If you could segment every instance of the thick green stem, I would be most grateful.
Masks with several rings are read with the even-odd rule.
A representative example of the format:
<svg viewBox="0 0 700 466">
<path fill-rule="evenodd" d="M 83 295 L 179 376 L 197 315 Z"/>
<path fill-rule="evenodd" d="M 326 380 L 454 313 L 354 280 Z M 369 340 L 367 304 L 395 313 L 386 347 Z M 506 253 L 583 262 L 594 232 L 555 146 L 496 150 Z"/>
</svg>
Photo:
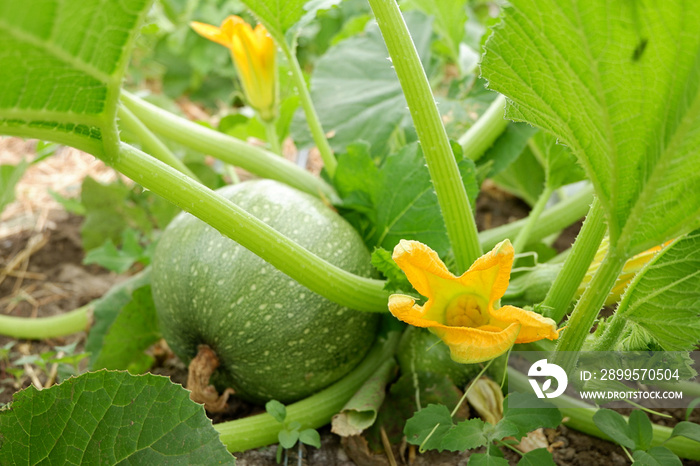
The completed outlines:
<svg viewBox="0 0 700 466">
<path fill-rule="evenodd" d="M 171 152 L 169 148 L 148 129 L 129 109 L 122 105 L 118 105 L 118 115 L 121 125 L 136 135 L 145 151 L 165 163 L 196 180 L 200 181 L 195 174 L 178 158 Z"/>
<path fill-rule="evenodd" d="M 71 311 L 56 316 L 33 318 L 19 317 L 0 315 L 0 335 L 8 336 L 13 338 L 22 339 L 34 339 L 38 340 L 59 337 L 73 334 L 87 329 L 90 323 L 90 316 L 93 307 L 92 303 Z"/>
<path fill-rule="evenodd" d="M 547 401 L 555 405 L 561 412 L 564 418 L 569 418 L 564 424 L 576 430 L 605 440 L 612 441 L 612 439 L 602 432 L 593 421 L 593 416 L 598 410 L 582 401 L 564 395 L 554 398 L 549 398 Z M 671 435 L 673 428 L 653 424 L 653 433 L 652 446 L 663 445 L 682 458 L 700 460 L 700 449 L 697 442 L 684 437 L 675 437 L 667 441 Z M 531 393 L 532 389 L 529 384 L 527 376 L 514 369 L 508 367 L 509 390 Z M 623 417 L 628 421 L 627 415 Z"/>
<path fill-rule="evenodd" d="M 328 423 L 333 415 L 337 413 L 362 385 L 387 359 L 392 357 L 398 344 L 400 332 L 395 331 L 389 333 L 386 338 L 381 338 L 375 344 L 362 362 L 351 372 L 342 379 L 329 387 L 310 397 L 286 407 L 287 416 L 286 422 L 300 422 L 301 429 L 312 428 L 318 428 Z M 231 452 L 242 451 L 277 443 L 277 435 L 283 426 L 267 413 L 214 425 L 215 429 L 219 432 L 221 440 Z"/>
<path fill-rule="evenodd" d="M 329 144 L 317 113 L 314 106 L 301 69 L 296 56 L 285 41 L 278 41 L 279 44 L 290 66 L 291 76 L 295 83 L 302 107 L 305 113 L 306 119 L 313 138 L 320 153 L 327 173 L 332 179 L 337 166 L 337 161 Z"/>
<path fill-rule="evenodd" d="M 302 168 L 270 152 L 248 144 L 242 141 L 184 119 L 144 101 L 123 90 L 121 101 L 149 128 L 160 135 L 198 151 L 209 154 L 229 164 L 240 167 L 256 175 L 276 180 L 318 197 L 325 197 L 334 203 L 339 202 L 339 198 L 331 186 Z"/>
<path fill-rule="evenodd" d="M 567 370 L 573 369 L 576 365 L 578 352 L 582 349 L 584 342 L 597 318 L 600 310 L 617 279 L 626 261 L 626 257 L 616 248 L 611 245 L 610 249 L 590 283 L 577 303 L 567 323 L 567 327 L 563 332 L 555 351 L 555 363 Z"/>
<path fill-rule="evenodd" d="M 122 143 L 119 156 L 114 163 L 113 167 L 136 182 L 199 218 L 262 258 L 272 265 L 311 290 L 339 304 L 361 311 L 387 312 L 388 293 L 382 289 L 385 282 L 354 275 L 320 258 L 221 196 L 135 148 Z"/>
<path fill-rule="evenodd" d="M 559 273 L 548 293 L 543 304 L 549 308 L 546 315 L 557 322 L 561 321 L 568 311 L 569 305 L 586 273 L 606 232 L 605 213 L 599 200 L 595 197 L 579 234 L 565 262 L 561 273 Z"/>
<path fill-rule="evenodd" d="M 541 215 L 545 208 L 554 190 L 547 186 L 540 195 L 536 203 L 530 212 L 527 218 L 527 221 L 524 226 L 519 232 L 513 243 L 515 254 L 521 253 L 524 249 L 530 239 L 530 235 L 534 227 L 539 221 Z"/>
<path fill-rule="evenodd" d="M 278 155 L 282 155 L 282 149 L 279 141 L 279 137 L 277 133 L 276 122 L 273 120 L 264 120 L 263 123 L 265 127 L 267 140 L 271 152 L 272 152 Z"/>
<path fill-rule="evenodd" d="M 464 152 L 464 156 L 477 161 L 504 131 L 508 125 L 509 121 L 505 119 L 505 96 L 499 95 L 493 102 L 486 111 L 469 129 L 458 141 Z"/>
<path fill-rule="evenodd" d="M 586 215 L 593 198 L 593 187 L 587 187 L 543 212 L 538 221 L 532 228 L 530 232 L 531 241 L 538 240 L 560 231 Z M 483 231 L 479 235 L 479 239 L 484 250 L 490 250 L 503 239 L 515 237 L 526 224 L 529 219 L 525 218 L 499 227 Z"/>
<path fill-rule="evenodd" d="M 428 80 L 396 0 L 369 0 L 385 42 L 405 96 L 428 167 L 454 253 L 458 272 L 466 271 L 482 253 L 475 222 L 465 188 L 462 182 L 455 157 L 453 153 Z"/>
</svg>

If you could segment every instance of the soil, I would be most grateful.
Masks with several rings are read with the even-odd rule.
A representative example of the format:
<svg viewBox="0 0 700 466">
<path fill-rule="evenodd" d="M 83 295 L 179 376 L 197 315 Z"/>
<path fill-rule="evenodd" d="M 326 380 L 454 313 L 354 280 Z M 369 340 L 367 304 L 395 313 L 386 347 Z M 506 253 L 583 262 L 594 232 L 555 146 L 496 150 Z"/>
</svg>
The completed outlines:
<svg viewBox="0 0 700 466">
<path fill-rule="evenodd" d="M 81 218 L 69 215 L 64 212 L 52 210 L 47 217 L 46 227 L 40 232 L 26 230 L 0 238 L 0 275 L 28 246 L 31 241 L 46 240 L 44 245 L 34 249 L 0 284 L 0 314 L 30 317 L 48 316 L 74 309 L 102 295 L 114 284 L 123 278 L 96 266 L 82 266 L 83 253 L 80 238 Z M 427 452 L 419 455 L 414 447 L 399 443 L 392 445 L 391 454 L 369 451 L 365 438 L 355 437 L 342 440 L 327 428 L 321 429 L 322 448 L 303 448 L 301 463 L 297 463 L 298 451 L 288 451 L 290 464 L 337 466 L 364 465 L 377 466 L 390 465 L 389 455 L 399 463 L 419 466 L 466 465 L 471 453 Z M 559 426 L 556 430 L 546 429 L 541 439 L 549 446 L 558 465 L 584 466 L 595 465 L 624 465 L 629 463 L 620 446 Z M 478 224 L 481 229 L 494 227 L 527 215 L 528 207 L 517 199 L 490 186 L 481 196 L 477 205 Z M 50 350 L 55 346 L 78 342 L 81 346 L 85 339 L 85 332 L 70 337 L 39 341 L 18 341 L 0 336 L 0 347 L 14 341 L 12 360 L 19 354 L 38 354 Z M 161 354 L 151 372 L 169 376 L 175 383 L 184 384 L 188 377 L 183 364 L 167 350 L 167 345 L 161 342 L 155 352 Z M 31 374 L 26 373 L 17 380 L 6 370 L 9 366 L 8 360 L 0 360 L 0 405 L 10 402 L 13 393 L 30 385 L 32 381 Z M 238 466 L 275 465 L 276 445 L 236 454 Z M 212 416 L 213 421 L 217 422 L 260 412 L 261 408 L 241 402 L 234 397 L 229 402 L 228 412 Z M 556 244 L 560 250 L 572 242 L 579 227 L 575 225 L 563 233 Z M 512 464 L 516 464 L 519 456 L 506 448 L 505 456 Z M 37 369 L 34 375 L 35 383 L 45 383 L 47 377 Z M 672 413 L 682 420 L 683 413 Z M 690 465 L 700 465 L 700 462 L 685 462 Z"/>
</svg>

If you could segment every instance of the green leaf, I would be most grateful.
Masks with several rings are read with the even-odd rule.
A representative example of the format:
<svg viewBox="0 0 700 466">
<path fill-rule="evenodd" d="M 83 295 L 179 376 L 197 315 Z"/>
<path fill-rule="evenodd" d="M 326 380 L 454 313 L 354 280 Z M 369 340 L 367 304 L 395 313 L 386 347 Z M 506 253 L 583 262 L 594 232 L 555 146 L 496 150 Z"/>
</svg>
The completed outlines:
<svg viewBox="0 0 700 466">
<path fill-rule="evenodd" d="M 343 206 L 367 213 L 371 213 L 374 209 L 374 197 L 379 185 L 379 170 L 370 154 L 370 145 L 364 142 L 352 143 L 347 148 L 347 152 L 339 155 L 338 162 L 333 182 L 336 189 L 343 200 Z"/>
<path fill-rule="evenodd" d="M 583 180 L 585 176 L 583 170 L 576 162 L 576 158 L 566 146 L 557 143 L 556 138 L 544 132 L 539 132 L 532 137 L 530 147 L 534 155 L 545 169 L 546 185 L 552 189 L 556 189 L 567 184 Z"/>
<path fill-rule="evenodd" d="M 544 169 L 540 164 L 530 149 L 526 147 L 519 156 L 519 157 L 493 178 L 494 182 L 500 187 L 514 195 L 519 197 L 532 206 L 536 203 L 545 186 L 545 173 Z"/>
<path fill-rule="evenodd" d="M 651 336 L 666 351 L 692 350 L 700 339 L 700 233 L 700 229 L 680 239 L 663 249 L 635 278 L 627 290 L 616 312 L 615 319 L 624 319 L 627 326 L 638 326 Z"/>
<path fill-rule="evenodd" d="M 119 243 L 122 231 L 127 227 L 127 223 L 122 212 L 125 205 L 129 190 L 125 184 L 121 183 L 102 184 L 88 176 L 83 180 L 81 191 L 81 201 L 85 208 L 86 217 L 81 229 L 81 234 L 83 242 L 83 248 L 87 251 L 101 246 L 107 239 L 111 239 L 114 244 Z"/>
<path fill-rule="evenodd" d="M 527 146 L 527 142 L 533 135 L 537 133 L 537 129 L 525 123 L 514 123 L 510 122 L 503 133 L 499 136 L 491 147 L 485 151 L 483 155 L 477 160 L 480 166 L 493 162 L 488 172 L 487 177 L 492 177 L 497 175 L 508 167 L 519 158 Z M 530 180 L 531 183 L 536 180 Z"/>
<path fill-rule="evenodd" d="M 128 61 L 128 53 L 142 19 L 151 4 L 151 0 L 130 0 L 118 2 L 54 2 L 31 0 L 27 2 L 0 2 L 0 134 L 34 137 L 70 145 L 98 156 L 116 153 L 119 140 L 115 123 L 116 105 L 122 76 Z"/>
<path fill-rule="evenodd" d="M 585 2 L 546 0 L 515 0 L 505 13 L 502 25 L 489 39 L 481 68 L 490 88 L 506 95 L 510 100 L 506 113 L 510 119 L 528 122 L 549 132 L 569 147 L 581 163 L 606 211 L 612 246 L 629 255 L 633 255 L 700 226 L 700 161 L 697 156 L 700 145 L 700 132 L 694 130 L 700 125 L 700 35 L 684 33 L 700 29 L 700 11 L 681 2 L 658 2 L 649 0 L 611 4 L 604 0 Z"/>
<path fill-rule="evenodd" d="M 388 156 L 380 169 L 378 189 L 374 196 L 376 212 L 374 220 L 375 229 L 369 240 L 370 244 L 392 250 L 401 239 L 413 239 L 429 245 L 441 255 L 445 255 L 450 246 L 446 230 L 432 182 L 420 146 L 415 142 L 402 149 L 399 153 Z M 476 174 L 471 160 L 460 160 L 460 172 L 464 172 L 466 185 L 475 183 Z M 475 205 L 473 197 L 470 204 Z M 470 189 L 472 195 L 474 190 Z"/>
<path fill-rule="evenodd" d="M 242 0 L 255 14 L 259 20 L 263 23 L 273 37 L 279 41 L 284 40 L 285 34 L 296 25 L 295 29 L 307 24 L 315 17 L 318 10 L 327 9 L 341 1 L 339 0 L 287 0 L 283 1 L 277 0 Z"/>
<path fill-rule="evenodd" d="M 562 423 L 562 416 L 559 410 L 552 404 L 546 401 L 540 399 L 531 394 L 515 393 L 511 393 L 506 399 L 504 408 L 503 419 L 498 423 L 505 422 L 511 423 L 518 428 L 518 433 L 513 435 L 517 439 L 523 437 L 532 431 L 538 428 L 555 428 Z"/>
<path fill-rule="evenodd" d="M 532 450 L 523 455 L 519 462 L 518 461 L 518 466 L 556 466 L 551 453 L 545 448 L 540 448 L 538 449 Z"/>
<path fill-rule="evenodd" d="M 314 429 L 305 429 L 299 433 L 299 440 L 304 444 L 312 446 L 319 448 L 321 447 L 321 442 L 319 433 Z"/>
<path fill-rule="evenodd" d="M 133 291 L 132 299 L 121 311 L 114 322 L 110 327 L 104 338 L 102 347 L 92 366 L 96 369 L 127 369 L 133 373 L 141 373 L 147 371 L 153 363 L 153 358 L 143 352 L 162 337 L 158 329 L 158 322 L 150 286 L 146 285 Z"/>
<path fill-rule="evenodd" d="M 16 165 L 0 165 L 0 215 L 5 207 L 15 200 L 14 190 L 17 183 L 19 181 L 29 165 L 30 164 L 24 159 Z"/>
<path fill-rule="evenodd" d="M 459 60 L 460 50 L 460 44 L 465 33 L 465 24 L 467 20 L 466 7 L 466 0 L 457 0 L 437 2 L 430 0 L 406 0 L 401 4 L 411 7 L 417 8 L 427 15 L 434 16 L 435 28 L 441 39 L 442 44 L 448 55 L 456 64 Z"/>
<path fill-rule="evenodd" d="M 97 264 L 107 269 L 120 274 L 126 272 L 142 254 L 132 255 L 125 251 L 118 250 L 111 239 L 107 239 L 103 245 L 88 252 L 83 260 L 83 264 Z"/>
<path fill-rule="evenodd" d="M 134 290 L 150 283 L 150 267 L 145 269 L 141 272 L 118 284 L 113 287 L 100 299 L 93 301 L 93 316 L 94 322 L 88 335 L 85 350 L 91 354 L 90 366 L 93 367 L 102 350 L 105 336 L 123 308 L 132 300 L 132 294 Z"/>
<path fill-rule="evenodd" d="M 373 22 L 367 27 L 365 34 L 348 39 L 330 48 L 318 61 L 311 77 L 311 96 L 324 130 L 334 136 L 328 138 L 333 150 L 339 153 L 346 152 L 346 147 L 358 141 L 365 141 L 371 144 L 372 154 L 385 154 L 390 151 L 389 142 L 396 131 L 413 131 L 407 104 L 396 74 L 387 58 L 388 54 L 377 25 Z M 431 20 L 418 12 L 408 12 L 405 18 L 424 65 L 430 63 Z M 312 145 L 313 141 L 299 112 L 292 125 L 295 141 L 300 147 Z"/>
<path fill-rule="evenodd" d="M 508 466 L 509 462 L 505 458 L 487 454 L 476 453 L 478 454 L 472 454 L 469 458 L 469 466 Z"/>
<path fill-rule="evenodd" d="M 485 423 L 480 419 L 476 418 L 461 422 L 451 429 L 444 435 L 440 444 L 441 449 L 452 451 L 462 451 L 477 448 L 488 443 L 488 440 L 484 433 L 484 429 Z"/>
<path fill-rule="evenodd" d="M 441 443 L 444 436 L 453 426 L 452 418 L 450 413 L 446 406 L 442 405 L 431 404 L 415 413 L 414 416 L 407 421 L 404 429 L 404 433 L 407 437 L 407 442 L 411 444 L 421 445 L 423 450 L 434 449 L 441 450 Z M 424 445 L 423 443 L 430 434 L 430 437 Z"/>
<path fill-rule="evenodd" d="M 61 204 L 66 211 L 73 214 L 83 216 L 85 215 L 85 208 L 82 203 L 78 199 L 72 198 L 68 198 L 63 196 L 59 193 L 49 188 L 48 192 L 55 201 Z"/>
<path fill-rule="evenodd" d="M 412 290 L 412 286 L 408 280 L 405 274 L 393 260 L 392 257 L 392 253 L 382 248 L 377 248 L 372 252 L 371 261 L 372 265 L 386 277 L 387 281 L 384 287 L 384 289 L 394 292 L 402 290 L 407 292 Z"/>
<path fill-rule="evenodd" d="M 0 412 L 0 430 L 3 434 L 3 443 L 0 452 L 0 464 L 35 464 L 42 462 L 57 464 L 80 464 L 85 462 L 95 464 L 163 464 L 167 463 L 192 464 L 206 458 L 207 464 L 234 464 L 234 458 L 227 452 L 202 407 L 189 399 L 189 392 L 165 377 L 152 375 L 133 376 L 125 372 L 98 371 L 72 378 L 52 388 L 39 391 L 31 387 L 15 394 L 9 409 Z"/>
<path fill-rule="evenodd" d="M 299 439 L 299 433 L 298 429 L 288 430 L 283 428 L 278 434 L 279 445 L 286 449 L 292 448 L 296 444 Z"/>
<path fill-rule="evenodd" d="M 700 425 L 691 422 L 685 421 L 677 423 L 673 430 L 671 437 L 680 436 L 685 437 L 700 443 Z"/>
<path fill-rule="evenodd" d="M 274 417 L 278 422 L 283 423 L 286 417 L 286 407 L 280 402 L 276 400 L 271 400 L 266 403 L 265 408 L 267 413 Z"/>
<path fill-rule="evenodd" d="M 633 453 L 634 464 L 640 466 L 681 466 L 682 464 L 681 460 L 672 451 L 665 447 L 661 446 L 651 448 L 647 451 L 638 450 Z"/>
<path fill-rule="evenodd" d="M 632 433 L 630 427 L 624 417 L 618 413 L 609 409 L 600 409 L 593 415 L 593 421 L 597 427 L 616 442 L 621 445 L 632 450 L 635 446 L 635 441 L 632 437 Z"/>
<path fill-rule="evenodd" d="M 635 444 L 635 449 L 644 450 L 648 450 L 651 445 L 653 434 L 652 423 L 644 412 L 640 410 L 635 410 L 630 413 L 628 424 L 629 424 L 631 436 Z"/>
</svg>

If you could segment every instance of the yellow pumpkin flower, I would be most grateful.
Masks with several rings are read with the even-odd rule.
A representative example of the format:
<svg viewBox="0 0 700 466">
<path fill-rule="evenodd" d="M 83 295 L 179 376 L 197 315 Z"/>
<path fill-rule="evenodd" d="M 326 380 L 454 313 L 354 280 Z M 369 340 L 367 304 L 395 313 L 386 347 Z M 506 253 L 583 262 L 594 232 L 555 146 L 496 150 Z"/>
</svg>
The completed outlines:
<svg viewBox="0 0 700 466">
<path fill-rule="evenodd" d="M 546 338 L 552 340 L 559 338 L 555 322 L 536 313 L 508 305 L 493 309 L 507 289 L 514 256 L 513 247 L 508 240 L 501 242 L 490 252 L 481 257 L 461 276 L 457 277 L 450 273 L 435 251 L 420 242 L 401 240 L 394 250 L 392 258 L 406 274 L 408 279 L 416 290 L 428 300 L 423 306 L 417 305 L 414 298 L 406 295 L 390 295 L 388 308 L 395 317 L 414 326 L 427 328 L 439 337 L 450 348 L 452 360 L 462 363 L 473 363 L 487 361 L 504 353 L 515 343 L 528 343 Z"/>
<path fill-rule="evenodd" d="M 274 41 L 262 24 L 258 24 L 254 29 L 240 17 L 233 15 L 226 18 L 219 27 L 199 22 L 192 22 L 191 26 L 197 33 L 206 38 L 229 48 L 248 103 L 259 113 L 261 118 L 266 121 L 271 121 L 276 118 L 277 82 L 275 63 L 276 50 Z"/>
</svg>

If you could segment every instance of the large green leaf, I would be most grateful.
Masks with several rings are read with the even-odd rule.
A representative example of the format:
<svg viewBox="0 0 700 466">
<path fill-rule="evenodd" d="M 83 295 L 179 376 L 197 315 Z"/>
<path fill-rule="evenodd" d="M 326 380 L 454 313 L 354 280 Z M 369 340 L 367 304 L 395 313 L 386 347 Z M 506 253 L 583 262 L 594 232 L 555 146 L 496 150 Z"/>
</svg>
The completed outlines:
<svg viewBox="0 0 700 466">
<path fill-rule="evenodd" d="M 146 354 L 143 352 L 162 337 L 158 328 L 158 320 L 152 296 L 150 284 L 144 286 L 133 291 L 131 301 L 122 309 L 104 337 L 103 344 L 92 365 L 92 369 L 111 369 L 128 370 L 132 373 L 144 373 L 152 366 L 154 360 L 152 356 Z"/>
<path fill-rule="evenodd" d="M 12 1 L 0 1 L 0 133 L 29 137 L 35 137 L 71 145 L 98 156 L 116 152 L 118 139 L 115 122 L 116 106 L 121 80 L 135 33 L 152 0 L 95 1 L 87 2 L 52 0 L 29 0 L 24 2 Z"/>
<path fill-rule="evenodd" d="M 460 44 L 465 34 L 465 24 L 467 20 L 466 5 L 466 0 L 455 0 L 436 2 L 432 0 L 404 0 L 401 4 L 419 9 L 426 14 L 434 17 L 436 30 L 441 37 L 441 41 L 435 43 L 440 47 L 457 63 L 459 59 L 460 49 Z"/>
<path fill-rule="evenodd" d="M 370 23 L 364 34 L 343 41 L 333 47 L 319 60 L 311 77 L 311 95 L 324 130 L 332 135 L 328 140 L 335 152 L 345 152 L 348 145 L 363 140 L 370 143 L 374 154 L 387 154 L 392 134 L 399 129 L 412 128 L 409 111 L 398 78 L 387 57 L 388 53 L 376 23 Z M 417 12 L 408 12 L 405 18 L 424 66 L 429 63 L 432 28 L 430 19 Z M 297 114 L 293 123 L 296 143 L 302 146 L 313 144 L 301 115 Z"/>
<path fill-rule="evenodd" d="M 511 8 L 506 9 L 503 22 L 487 43 L 481 71 L 491 87 L 510 98 L 506 114 L 511 119 L 528 122 L 553 134 L 571 149 L 583 166 L 606 210 L 612 245 L 631 255 L 700 226 L 700 156 L 700 55 L 700 11 L 693 2 L 640 0 L 631 2 L 531 0 L 513 0 Z"/>
<path fill-rule="evenodd" d="M 387 156 L 378 170 L 365 145 L 357 143 L 349 147 L 348 154 L 341 154 L 334 181 L 345 205 L 367 215 L 369 225 L 362 229 L 365 241 L 371 247 L 381 247 L 391 251 L 401 239 L 414 239 L 429 245 L 441 255 L 445 255 L 450 247 L 444 222 L 430 176 L 419 143 L 411 143 L 397 153 Z M 474 162 L 465 158 L 458 154 L 460 172 L 472 205 L 474 205 L 478 190 Z"/>
<path fill-rule="evenodd" d="M 0 453 L 0 464 L 207 464 L 233 464 L 234 460 L 224 447 L 202 407 L 189 399 L 189 392 L 165 377 L 152 375 L 132 376 L 124 372 L 99 371 L 72 378 L 52 388 L 40 391 L 31 387 L 15 394 L 10 409 L 0 412 L 0 430 L 2 438 Z"/>
<path fill-rule="evenodd" d="M 639 273 L 626 292 L 613 319 L 622 319 L 630 330 L 641 329 L 643 334 L 648 335 L 666 351 L 692 350 L 700 339 L 700 229 L 680 239 L 665 249 Z"/>
</svg>

